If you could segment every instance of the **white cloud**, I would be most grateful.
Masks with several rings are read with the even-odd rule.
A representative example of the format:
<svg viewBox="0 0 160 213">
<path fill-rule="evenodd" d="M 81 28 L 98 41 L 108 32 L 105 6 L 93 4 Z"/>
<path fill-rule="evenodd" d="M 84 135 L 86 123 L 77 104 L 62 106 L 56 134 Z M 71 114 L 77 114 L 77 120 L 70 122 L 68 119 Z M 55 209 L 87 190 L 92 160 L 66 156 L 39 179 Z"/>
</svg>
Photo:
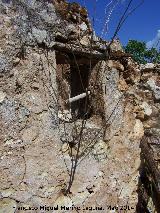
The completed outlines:
<svg viewBox="0 0 160 213">
<path fill-rule="evenodd" d="M 160 48 L 160 29 L 159 31 L 158 29 L 157 34 L 153 40 L 152 38 L 152 40 L 147 42 L 146 46 L 148 47 L 146 48 L 150 48 L 154 47 L 158 49 Z"/>
</svg>

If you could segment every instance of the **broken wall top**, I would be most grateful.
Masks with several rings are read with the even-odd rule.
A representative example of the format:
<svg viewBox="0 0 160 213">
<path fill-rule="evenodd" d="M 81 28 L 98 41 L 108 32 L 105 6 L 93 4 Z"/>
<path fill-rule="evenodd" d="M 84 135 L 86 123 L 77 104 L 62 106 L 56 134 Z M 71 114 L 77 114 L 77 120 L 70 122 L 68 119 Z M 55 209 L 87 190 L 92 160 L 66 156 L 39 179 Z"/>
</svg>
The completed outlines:
<svg viewBox="0 0 160 213">
<path fill-rule="evenodd" d="M 12 40 L 16 40 L 17 45 L 20 47 L 24 45 L 33 46 L 39 45 L 41 47 L 53 48 L 54 49 L 66 52 L 70 52 L 72 51 L 77 54 L 81 54 L 85 56 L 90 56 L 92 55 L 101 59 L 105 58 L 105 53 L 109 42 L 103 40 L 97 37 L 93 31 L 91 24 L 89 20 L 87 10 L 83 7 L 76 3 L 68 3 L 65 1 L 56 0 L 52 1 L 46 1 L 42 0 L 38 1 L 34 0 L 9 0 L 11 1 L 4 0 L 0 0 L 1 20 L 6 19 L 5 16 L 9 18 L 14 27 L 12 32 L 7 32 L 13 37 Z M 111 56 L 116 58 L 129 56 L 125 53 L 124 53 L 121 46 L 120 42 L 116 39 L 111 46 Z"/>
</svg>

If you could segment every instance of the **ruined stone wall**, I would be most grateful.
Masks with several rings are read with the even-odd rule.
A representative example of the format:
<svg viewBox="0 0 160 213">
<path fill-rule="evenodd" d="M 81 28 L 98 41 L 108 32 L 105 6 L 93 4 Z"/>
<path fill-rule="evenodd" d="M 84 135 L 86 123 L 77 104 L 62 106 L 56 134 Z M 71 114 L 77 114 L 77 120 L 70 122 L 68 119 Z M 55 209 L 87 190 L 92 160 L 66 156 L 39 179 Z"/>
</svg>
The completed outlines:
<svg viewBox="0 0 160 213">
<path fill-rule="evenodd" d="M 55 14 L 53 5 L 49 5 L 42 7 L 41 3 L 35 4 L 35 8 L 22 2 L 14 1 L 9 4 L 0 3 L 1 14 L 0 12 L 1 27 L 0 38 L 1 36 L 0 63 L 0 130 L 1 158 L 0 162 L 1 196 L 0 206 L 1 212 L 22 212 L 16 208 L 20 203 L 20 206 L 35 206 L 44 204 L 51 205 L 55 202 L 55 197 L 63 184 L 63 178 L 58 178 L 61 172 L 67 174 L 65 166 L 61 161 L 58 154 L 61 146 L 58 131 L 58 120 L 57 95 L 55 51 L 49 50 L 54 40 L 54 36 L 51 31 L 46 27 L 55 21 Z M 47 14 L 45 10 L 47 6 L 50 7 L 51 15 Z M 54 194 L 51 199 L 48 197 Z"/>
<path fill-rule="evenodd" d="M 78 35 L 76 29 L 81 26 L 81 35 L 90 27 L 78 24 L 87 23 L 84 18 L 76 23 L 72 20 L 78 16 L 71 13 L 68 19 L 63 20 L 59 11 L 55 12 L 56 5 L 49 1 L 24 1 L 20 0 L 7 3 L 0 1 L 0 108 L 0 170 L 0 200 L 0 207 L 3 213 L 24 212 L 18 208 L 23 206 L 27 208 L 31 205 L 39 209 L 25 212 L 44 212 L 38 208 L 45 205 L 50 206 L 62 205 L 71 206 L 97 206 L 105 208 L 102 212 L 112 212 L 107 206 L 126 205 L 134 208 L 129 212 L 135 212 L 139 197 L 137 192 L 140 174 L 140 141 L 145 132 L 152 135 L 159 134 L 159 65 L 149 65 L 141 67 L 125 54 L 117 42 L 113 43 L 110 60 L 102 59 L 103 45 L 95 38 L 92 58 L 93 64 L 89 87 L 91 91 L 90 104 L 93 110 L 91 116 L 87 119 L 83 133 L 75 179 L 71 188 L 71 192 L 67 197 L 64 193 L 68 185 L 70 168 L 76 155 L 77 145 L 71 149 L 70 142 L 78 140 L 77 135 L 81 132 L 82 122 L 81 118 L 71 123 L 70 118 L 66 121 L 61 114 L 60 105 L 65 106 L 58 101 L 61 94 L 62 103 L 67 98 L 65 93 L 69 85 L 67 81 L 63 78 L 61 65 L 66 62 L 58 58 L 57 47 L 64 53 L 70 55 L 73 61 L 73 49 L 80 67 L 88 59 L 90 50 L 88 47 L 90 35 L 85 35 L 72 39 L 73 34 Z M 77 6 L 74 10 L 79 11 L 81 7 Z M 65 71 L 69 68 L 68 64 L 64 66 Z M 62 94 L 59 90 L 59 83 L 62 88 Z M 82 11 L 85 17 L 87 12 Z M 70 48 L 72 43 L 74 48 Z M 93 88 L 94 83 L 97 87 Z"/>
</svg>

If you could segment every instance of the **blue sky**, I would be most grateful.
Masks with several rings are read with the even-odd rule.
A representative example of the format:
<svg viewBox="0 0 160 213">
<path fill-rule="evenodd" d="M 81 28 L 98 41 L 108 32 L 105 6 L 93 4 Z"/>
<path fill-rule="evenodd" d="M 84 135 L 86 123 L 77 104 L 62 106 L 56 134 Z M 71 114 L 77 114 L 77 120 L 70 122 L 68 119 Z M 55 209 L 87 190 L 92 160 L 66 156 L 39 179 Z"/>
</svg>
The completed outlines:
<svg viewBox="0 0 160 213">
<path fill-rule="evenodd" d="M 148 46 L 152 46 L 155 41 L 159 38 L 160 38 L 160 30 L 159 33 L 160 27 L 160 0 L 144 0 L 144 2 L 142 6 L 141 6 L 130 16 L 128 18 L 121 29 L 118 35 L 118 36 L 123 44 L 124 45 L 126 44 L 129 39 L 134 39 L 147 42 L 151 41 L 148 45 Z M 70 2 L 74 2 L 72 1 L 78 2 L 83 6 L 85 5 L 87 8 L 91 17 L 93 17 L 93 13 L 94 14 L 95 20 L 95 25 L 94 29 L 98 35 L 101 35 L 102 29 L 104 25 L 105 10 L 106 6 L 112 0 L 70 0 Z M 128 1 L 126 0 L 121 0 L 121 4 L 120 2 L 115 8 L 110 18 L 108 29 L 108 33 L 104 36 L 102 36 L 106 39 L 110 39 L 112 36 L 118 22 L 119 18 L 124 10 L 125 6 Z M 142 0 L 134 0 L 133 3 L 133 7 L 138 4 Z M 109 11 L 109 5 L 106 10 Z M 93 12 L 96 11 L 96 14 Z"/>
</svg>

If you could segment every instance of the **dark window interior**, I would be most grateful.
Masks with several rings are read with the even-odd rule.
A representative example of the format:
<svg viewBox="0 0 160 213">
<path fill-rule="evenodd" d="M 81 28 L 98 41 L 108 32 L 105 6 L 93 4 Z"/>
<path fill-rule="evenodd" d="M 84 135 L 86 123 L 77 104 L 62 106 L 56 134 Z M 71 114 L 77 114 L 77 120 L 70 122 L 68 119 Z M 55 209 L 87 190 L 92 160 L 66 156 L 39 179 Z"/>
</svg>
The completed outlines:
<svg viewBox="0 0 160 213">
<path fill-rule="evenodd" d="M 75 60 L 75 56 L 74 58 L 72 54 L 64 54 L 57 52 L 56 51 L 57 71 L 57 79 L 58 87 L 60 92 L 61 102 L 64 107 L 64 102 L 66 103 L 66 100 L 70 97 L 74 97 L 83 93 L 86 92 L 87 87 L 88 89 L 89 79 L 90 63 L 89 59 L 80 56 L 76 56 L 76 63 Z M 72 116 L 74 118 L 89 118 L 91 113 L 91 109 L 89 109 L 89 100 L 88 96 L 86 102 L 86 97 L 66 105 L 65 107 L 66 109 L 71 110 Z M 69 93 L 66 89 L 64 85 L 66 84 L 66 82 L 67 82 L 70 88 L 70 94 L 67 93 Z M 69 67 L 69 70 L 66 70 L 66 67 Z M 67 63 L 70 66 L 66 66 Z M 59 65 L 61 65 L 61 68 L 59 68 Z M 62 99 L 65 99 L 63 102 Z"/>
<path fill-rule="evenodd" d="M 71 69 L 71 97 L 73 97 L 81 94 L 85 92 L 88 86 L 89 68 L 87 65 L 84 65 L 74 66 L 72 64 Z M 79 118 L 82 118 L 84 116 L 85 112 L 87 109 L 88 101 L 89 101 L 88 99 L 86 103 L 86 98 L 82 98 L 84 99 L 81 99 L 72 103 L 71 104 L 71 110 L 73 114 L 74 115 Z"/>
</svg>

